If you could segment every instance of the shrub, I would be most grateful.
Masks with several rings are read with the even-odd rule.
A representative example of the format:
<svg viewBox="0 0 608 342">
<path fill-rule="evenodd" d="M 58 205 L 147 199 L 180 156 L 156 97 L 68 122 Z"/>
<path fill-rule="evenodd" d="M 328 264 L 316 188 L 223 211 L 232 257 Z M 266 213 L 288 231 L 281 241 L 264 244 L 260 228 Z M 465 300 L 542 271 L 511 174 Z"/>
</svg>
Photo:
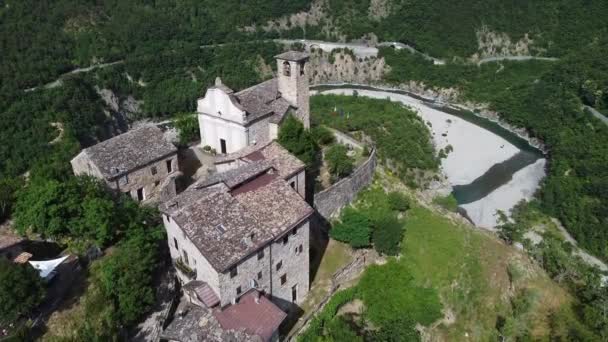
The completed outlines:
<svg viewBox="0 0 608 342">
<path fill-rule="evenodd" d="M 433 199 L 433 202 L 438 205 L 449 211 L 456 212 L 458 208 L 458 203 L 455 197 L 451 194 L 448 195 L 443 197 L 437 197 Z"/>
<path fill-rule="evenodd" d="M 394 191 L 387 194 L 388 198 L 389 204 L 392 210 L 399 211 L 403 212 L 408 210 L 410 207 L 410 203 L 409 199 L 405 194 L 398 192 Z"/>
<path fill-rule="evenodd" d="M 403 238 L 404 232 L 404 224 L 394 216 L 387 216 L 374 224 L 373 241 L 374 247 L 379 253 L 387 255 L 395 255 L 399 254 L 399 246 Z"/>
<path fill-rule="evenodd" d="M 325 158 L 327 162 L 328 167 L 331 174 L 338 177 L 343 177 L 349 175 L 353 171 L 354 167 L 352 158 L 347 155 L 347 148 L 343 145 L 339 144 L 335 144 L 328 149 L 325 154 Z"/>
<path fill-rule="evenodd" d="M 413 342 L 420 341 L 420 336 L 418 332 L 415 328 L 416 322 L 409 317 L 408 314 L 403 314 L 386 323 L 378 330 L 372 333 L 370 340 L 373 342 Z"/>
<path fill-rule="evenodd" d="M 315 141 L 318 145 L 329 145 L 335 142 L 335 137 L 333 133 L 327 128 L 324 126 L 315 126 L 311 131 L 313 137 Z"/>
<path fill-rule="evenodd" d="M 41 280 L 37 271 L 28 264 L 21 265 L 15 264 L 0 256 L 0 323 L 5 322 L 11 322 L 28 313 L 42 302 L 45 292 Z"/>
<path fill-rule="evenodd" d="M 337 224 L 330 230 L 329 235 L 336 240 L 348 243 L 355 248 L 359 248 L 368 247 L 370 244 L 370 239 L 371 231 L 369 218 L 364 214 L 351 207 L 347 207 L 343 212 L 341 216 L 341 222 Z"/>
<path fill-rule="evenodd" d="M 353 300 L 356 296 L 356 287 L 352 287 L 335 293 L 319 314 L 316 314 L 306 331 L 303 332 L 298 338 L 298 342 L 307 342 L 318 341 L 319 337 L 323 335 L 323 329 L 326 323 L 333 319 L 341 306 Z"/>
</svg>

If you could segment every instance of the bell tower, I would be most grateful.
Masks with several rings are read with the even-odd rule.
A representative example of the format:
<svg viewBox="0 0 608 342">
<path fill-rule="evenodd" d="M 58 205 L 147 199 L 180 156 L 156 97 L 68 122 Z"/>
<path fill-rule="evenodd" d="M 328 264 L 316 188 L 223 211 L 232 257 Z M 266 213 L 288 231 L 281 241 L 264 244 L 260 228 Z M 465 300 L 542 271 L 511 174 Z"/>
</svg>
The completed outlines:
<svg viewBox="0 0 608 342">
<path fill-rule="evenodd" d="M 295 51 L 289 51 L 276 56 L 275 57 L 277 61 L 278 85 L 278 90 L 281 94 L 281 96 L 297 108 L 295 115 L 303 124 L 306 129 L 310 128 L 309 97 L 309 86 L 307 74 L 307 64 L 309 57 L 307 53 Z"/>
</svg>

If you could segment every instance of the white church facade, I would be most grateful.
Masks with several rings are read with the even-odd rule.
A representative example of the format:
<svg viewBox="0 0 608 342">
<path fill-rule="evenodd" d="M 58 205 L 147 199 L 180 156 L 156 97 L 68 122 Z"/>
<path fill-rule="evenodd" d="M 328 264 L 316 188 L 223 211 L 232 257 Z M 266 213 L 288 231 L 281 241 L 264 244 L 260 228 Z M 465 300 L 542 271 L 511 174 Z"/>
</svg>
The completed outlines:
<svg viewBox="0 0 608 342">
<path fill-rule="evenodd" d="M 248 88 L 236 93 L 217 78 L 214 86 L 209 88 L 203 98 L 197 100 L 197 109 L 201 138 L 201 147 L 208 146 L 213 149 L 219 154 L 227 154 L 236 152 L 248 146 L 267 142 L 277 137 L 280 124 L 287 115 L 293 115 L 301 121 L 307 129 L 310 125 L 309 118 L 309 86 L 306 71 L 306 64 L 309 56 L 304 52 L 289 51 L 276 56 L 277 66 L 277 77 Z"/>
</svg>

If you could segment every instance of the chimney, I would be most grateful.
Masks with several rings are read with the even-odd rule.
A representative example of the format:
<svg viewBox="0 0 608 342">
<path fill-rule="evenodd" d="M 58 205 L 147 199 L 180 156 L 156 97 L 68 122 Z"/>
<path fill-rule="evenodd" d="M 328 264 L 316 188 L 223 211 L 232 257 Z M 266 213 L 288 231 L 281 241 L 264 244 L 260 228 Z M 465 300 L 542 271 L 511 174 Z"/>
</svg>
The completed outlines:
<svg viewBox="0 0 608 342">
<path fill-rule="evenodd" d="M 220 77 L 218 77 L 220 76 L 216 77 L 215 82 L 215 86 L 221 86 L 223 84 Z"/>
</svg>

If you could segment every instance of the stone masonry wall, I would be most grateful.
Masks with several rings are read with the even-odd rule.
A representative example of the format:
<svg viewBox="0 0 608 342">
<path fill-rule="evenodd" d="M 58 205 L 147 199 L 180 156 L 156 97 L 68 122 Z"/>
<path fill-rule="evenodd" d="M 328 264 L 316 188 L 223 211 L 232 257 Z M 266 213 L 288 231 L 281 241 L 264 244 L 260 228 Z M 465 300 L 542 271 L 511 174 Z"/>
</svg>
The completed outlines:
<svg viewBox="0 0 608 342">
<path fill-rule="evenodd" d="M 335 213 L 352 201 L 360 190 L 372 182 L 375 169 L 377 164 L 376 149 L 371 150 L 370 157 L 349 176 L 341 180 L 330 187 L 314 195 L 314 206 L 322 217 L 329 219 Z"/>
<path fill-rule="evenodd" d="M 273 301 L 284 310 L 290 310 L 292 301 L 292 287 L 297 286 L 297 293 L 296 304 L 302 303 L 309 291 L 309 221 L 306 222 L 288 232 L 285 236 L 288 236 L 286 244 L 281 237 L 276 241 L 272 243 L 272 291 Z M 281 285 L 281 276 L 286 275 L 286 283 Z M 280 261 L 281 267 L 277 271 L 277 265 Z M 300 252 L 300 246 L 302 246 L 302 252 Z"/>
</svg>

